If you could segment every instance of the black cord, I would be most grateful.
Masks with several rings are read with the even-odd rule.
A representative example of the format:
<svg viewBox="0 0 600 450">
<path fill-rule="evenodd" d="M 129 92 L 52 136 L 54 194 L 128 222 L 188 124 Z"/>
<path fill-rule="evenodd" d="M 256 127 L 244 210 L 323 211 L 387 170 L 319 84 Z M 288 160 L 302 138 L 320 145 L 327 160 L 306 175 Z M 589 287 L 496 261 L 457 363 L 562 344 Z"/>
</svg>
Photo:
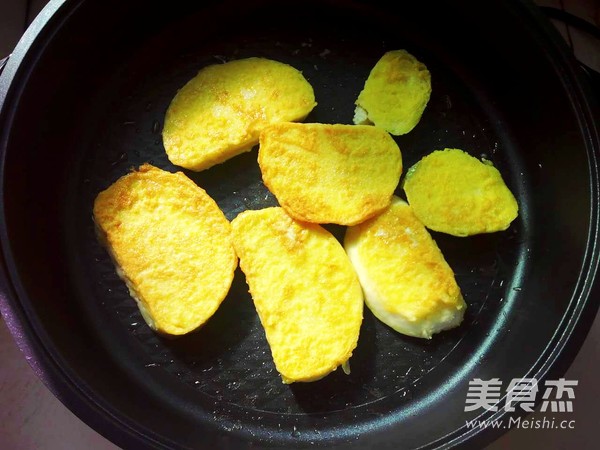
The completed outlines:
<svg viewBox="0 0 600 450">
<path fill-rule="evenodd" d="M 570 27 L 567 25 L 565 27 L 569 45 L 572 51 L 574 51 L 574 46 L 571 33 Z M 564 0 L 561 0 L 559 1 L 560 7 L 560 12 L 565 13 Z"/>
<path fill-rule="evenodd" d="M 587 21 L 565 11 L 550 7 L 540 7 L 544 14 L 548 17 L 562 22 L 569 26 L 572 26 L 600 40 L 600 28 Z M 569 40 L 570 38 L 570 32 L 569 34 Z M 572 41 L 571 46 L 572 48 Z"/>
<path fill-rule="evenodd" d="M 567 32 L 571 47 L 573 50 L 573 46 L 569 29 L 570 26 L 580 30 L 600 40 L 600 28 L 574 15 L 562 10 L 550 7 L 539 7 L 547 17 L 564 23 L 567 27 Z M 581 66 L 588 77 L 597 97 L 599 96 L 600 88 L 600 74 L 580 61 Z"/>
<path fill-rule="evenodd" d="M 24 31 L 28 28 L 29 24 L 29 18 L 31 10 L 31 0 L 26 0 L 25 5 L 25 11 L 24 24 L 23 31 Z"/>
<path fill-rule="evenodd" d="M 3 57 L 5 58 L 0 59 L 0 74 L 7 63 L 8 61 L 8 57 Z M 1 317 L 1 313 L 0 315 Z"/>
</svg>

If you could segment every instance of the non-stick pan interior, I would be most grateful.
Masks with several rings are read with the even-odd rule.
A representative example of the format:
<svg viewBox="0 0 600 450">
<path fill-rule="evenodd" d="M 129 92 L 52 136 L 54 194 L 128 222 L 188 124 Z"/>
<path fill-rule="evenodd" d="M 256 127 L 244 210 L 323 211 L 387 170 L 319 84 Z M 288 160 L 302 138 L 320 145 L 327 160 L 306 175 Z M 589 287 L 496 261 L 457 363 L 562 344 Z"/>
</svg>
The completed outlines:
<svg viewBox="0 0 600 450">
<path fill-rule="evenodd" d="M 389 442 L 412 446 L 454 440 L 473 413 L 463 412 L 469 379 L 499 377 L 506 382 L 534 372 L 548 345 L 555 342 L 577 297 L 590 226 L 590 171 L 579 113 L 539 29 L 526 8 L 511 4 L 463 5 L 459 2 L 427 2 L 390 9 L 340 2 L 298 2 L 294 9 L 280 1 L 203 6 L 171 2 L 156 6 L 139 1 L 66 3 L 62 22 L 55 18 L 56 34 L 47 33 L 47 46 L 31 52 L 31 72 L 22 74 L 23 89 L 14 113 L 4 171 L 5 210 L 15 287 L 41 343 L 97 411 L 108 411 L 115 428 L 107 433 L 124 444 L 139 440 L 180 446 L 239 445 L 249 442 L 278 445 L 339 444 L 362 446 Z M 406 169 L 436 148 L 460 148 L 493 161 L 518 199 L 521 215 L 506 232 L 460 239 L 435 233 L 434 237 L 454 271 L 468 306 L 465 322 L 458 329 L 424 340 L 401 336 L 381 323 L 366 309 L 359 344 L 351 360 L 351 375 L 338 371 L 315 383 L 283 385 L 277 373 L 242 273 L 238 269 L 230 294 L 214 317 L 198 332 L 173 340 L 158 337 L 146 325 L 94 233 L 91 210 L 95 195 L 131 169 L 147 161 L 169 171 L 181 170 L 167 160 L 160 135 L 166 109 L 177 90 L 203 66 L 256 55 L 286 62 L 301 70 L 313 86 L 318 104 L 306 122 L 351 123 L 355 100 L 371 68 L 386 50 L 408 49 L 429 67 L 434 85 L 431 100 L 419 125 L 410 134 L 397 138 Z M 254 150 L 201 173 L 184 172 L 214 198 L 230 220 L 243 211 L 277 204 L 262 182 Z M 329 227 L 341 239 L 343 227 Z"/>
</svg>

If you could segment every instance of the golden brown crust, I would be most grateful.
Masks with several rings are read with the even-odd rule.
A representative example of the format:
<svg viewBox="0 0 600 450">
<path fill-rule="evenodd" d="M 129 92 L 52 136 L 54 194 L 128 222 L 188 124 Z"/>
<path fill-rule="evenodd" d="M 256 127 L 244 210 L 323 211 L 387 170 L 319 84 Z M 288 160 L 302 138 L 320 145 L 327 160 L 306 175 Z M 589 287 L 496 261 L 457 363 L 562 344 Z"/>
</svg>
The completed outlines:
<svg viewBox="0 0 600 450">
<path fill-rule="evenodd" d="M 253 300 L 266 333 L 276 367 L 285 382 L 304 381 L 313 381 L 323 377 L 348 360 L 357 344 L 362 317 L 363 299 L 358 280 L 342 247 L 330 233 L 318 225 L 299 222 L 289 217 L 282 208 L 269 208 L 258 211 L 245 211 L 232 221 L 234 244 L 240 259 L 240 267 L 245 274 Z"/>
<path fill-rule="evenodd" d="M 163 133 L 164 146 L 170 161 L 180 166 L 197 171 L 205 169 L 251 149 L 258 141 L 260 131 L 270 123 L 301 120 L 316 106 L 313 89 L 299 71 L 286 64 L 262 58 L 249 58 L 205 67 L 176 94 L 167 111 Z"/>
<path fill-rule="evenodd" d="M 136 171 L 124 176 L 97 196 L 94 206 L 94 219 L 104 242 L 112 256 L 122 277 L 127 283 L 142 312 L 148 315 L 158 332 L 175 335 L 184 334 L 202 325 L 216 310 L 229 291 L 237 261 L 232 245 L 230 224 L 211 197 L 182 173 L 173 174 L 145 164 Z"/>
<path fill-rule="evenodd" d="M 453 273 L 435 242 L 407 204 L 396 197 L 390 207 L 382 214 L 358 225 L 347 229 L 344 245 L 357 272 L 364 290 L 367 304 L 378 318 L 401 333 L 413 336 L 430 338 L 433 333 L 459 324 L 465 308 L 465 304 Z"/>
<path fill-rule="evenodd" d="M 488 162 L 484 163 L 458 149 L 447 149 L 440 151 L 435 151 L 424 158 L 409 170 L 405 180 L 404 189 L 410 204 L 418 218 L 430 229 L 458 236 L 466 236 L 482 233 L 487 233 L 505 230 L 518 215 L 518 205 L 513 195 L 505 184 L 498 170 Z"/>
<path fill-rule="evenodd" d="M 265 184 L 277 198 L 281 206 L 295 219 L 316 223 L 333 223 L 345 225 L 353 225 L 373 216 L 388 206 L 399 180 L 402 169 L 401 153 L 395 141 L 384 130 L 367 126 L 282 123 L 267 127 L 261 134 L 258 160 Z"/>
<path fill-rule="evenodd" d="M 365 83 L 364 87 L 356 101 L 356 105 L 364 110 L 369 121 L 375 125 L 384 129 L 394 135 L 402 135 L 411 131 L 418 123 L 429 100 L 431 92 L 431 76 L 426 66 L 405 50 L 388 51 L 376 64 Z"/>
</svg>

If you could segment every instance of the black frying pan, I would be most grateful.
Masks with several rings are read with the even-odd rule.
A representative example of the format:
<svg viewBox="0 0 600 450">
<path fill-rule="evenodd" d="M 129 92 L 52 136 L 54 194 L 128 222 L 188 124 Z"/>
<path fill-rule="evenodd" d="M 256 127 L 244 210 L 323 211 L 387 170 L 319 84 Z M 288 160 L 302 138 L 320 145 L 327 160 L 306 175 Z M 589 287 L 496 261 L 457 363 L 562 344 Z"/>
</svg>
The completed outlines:
<svg viewBox="0 0 600 450">
<path fill-rule="evenodd" d="M 597 310 L 599 297 L 593 295 L 598 259 L 598 138 L 587 94 L 570 55 L 532 5 L 519 1 L 398 2 L 396 8 L 339 1 L 217 3 L 55 0 L 35 22 L 10 59 L 0 81 L 2 279 L 6 295 L 1 310 L 20 345 L 46 383 L 81 418 L 121 446 L 138 448 L 284 447 L 333 446 L 342 448 L 429 447 L 487 443 L 502 430 L 467 430 L 466 419 L 503 417 L 505 412 L 464 411 L 468 380 L 499 377 L 505 384 L 517 377 L 557 378 L 568 367 Z M 429 66 L 433 81 L 433 96 L 418 127 L 398 139 L 406 169 L 435 148 L 456 147 L 492 159 L 519 200 L 520 216 L 506 232 L 463 238 L 434 234 L 460 284 L 469 308 L 462 326 L 426 341 L 398 335 L 366 312 L 358 346 L 352 359 L 352 375 L 336 372 L 315 383 L 283 385 L 276 371 L 242 274 L 238 270 L 230 294 L 216 315 L 198 332 L 175 340 L 162 339 L 149 330 L 94 234 L 91 211 L 95 194 L 144 161 L 171 171 L 179 170 L 166 159 L 160 134 L 166 108 L 177 90 L 203 66 L 249 56 L 262 56 L 293 64 L 311 81 L 319 104 L 306 121 L 351 123 L 354 102 L 372 66 L 386 50 L 406 48 Z M 206 171 L 186 174 L 210 193 L 230 220 L 243 210 L 275 205 L 275 200 L 262 185 L 255 150 Z M 343 228 L 330 228 L 340 238 Z"/>
</svg>

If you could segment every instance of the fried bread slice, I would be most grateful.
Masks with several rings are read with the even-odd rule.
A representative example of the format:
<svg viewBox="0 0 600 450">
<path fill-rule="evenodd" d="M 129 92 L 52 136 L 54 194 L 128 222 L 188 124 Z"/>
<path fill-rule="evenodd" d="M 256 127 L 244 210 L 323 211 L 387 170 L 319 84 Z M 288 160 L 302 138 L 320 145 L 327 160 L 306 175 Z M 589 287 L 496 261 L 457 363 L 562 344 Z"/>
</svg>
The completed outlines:
<svg viewBox="0 0 600 450">
<path fill-rule="evenodd" d="M 261 134 L 258 158 L 264 183 L 275 196 L 283 208 L 295 219 L 316 223 L 334 223 L 344 225 L 353 225 L 369 218 L 386 208 L 389 204 L 402 172 L 401 152 L 393 138 L 384 130 L 369 126 L 281 123 L 267 127 Z"/>
<path fill-rule="evenodd" d="M 168 158 L 172 163 L 194 171 L 203 170 L 251 149 L 258 142 L 260 130 L 271 123 L 302 120 L 316 105 L 313 89 L 300 71 L 286 64 L 263 58 L 248 58 L 205 67 L 177 93 L 167 110 L 163 132 L 163 141 Z"/>
<path fill-rule="evenodd" d="M 245 211 L 232 221 L 233 241 L 255 305 L 269 343 L 275 365 L 285 383 L 314 381 L 323 377 L 348 361 L 357 344 L 362 319 L 363 296 L 357 277 L 348 258 L 339 242 L 326 230 L 318 225 L 300 222 L 289 217 L 282 208 L 274 207 L 256 211 Z"/>
<path fill-rule="evenodd" d="M 169 173 L 145 163 L 137 170 L 122 177 L 107 189 L 99 193 L 95 201 L 93 212 L 99 238 L 111 254 L 119 275 L 126 283 L 132 297 L 136 300 L 144 318 L 150 326 L 158 332 L 170 335 L 182 335 L 199 327 L 211 317 L 228 293 L 237 263 L 237 258 L 232 245 L 230 224 L 211 197 L 182 173 Z"/>
<path fill-rule="evenodd" d="M 431 95 L 431 76 L 425 65 L 405 50 L 396 50 L 385 53 L 372 69 L 356 102 L 356 108 L 354 120 L 354 124 L 373 124 L 384 129 L 394 135 L 402 135 L 411 131 L 419 122 Z"/>
<path fill-rule="evenodd" d="M 379 216 L 347 229 L 344 246 L 360 280 L 368 307 L 380 320 L 400 333 L 415 337 L 430 338 L 435 333 L 458 326 L 462 320 L 466 306 L 452 271 L 435 242 L 413 213 L 410 206 L 396 196 L 390 207 Z"/>
<path fill-rule="evenodd" d="M 483 162 L 459 149 L 437 150 L 426 156 L 408 171 L 404 184 L 404 188 L 409 202 L 415 214 L 427 228 L 457 236 L 465 236 L 506 230 L 510 224 L 518 215 L 518 205 L 515 198 L 504 182 L 500 173 L 489 161 Z"/>
</svg>

